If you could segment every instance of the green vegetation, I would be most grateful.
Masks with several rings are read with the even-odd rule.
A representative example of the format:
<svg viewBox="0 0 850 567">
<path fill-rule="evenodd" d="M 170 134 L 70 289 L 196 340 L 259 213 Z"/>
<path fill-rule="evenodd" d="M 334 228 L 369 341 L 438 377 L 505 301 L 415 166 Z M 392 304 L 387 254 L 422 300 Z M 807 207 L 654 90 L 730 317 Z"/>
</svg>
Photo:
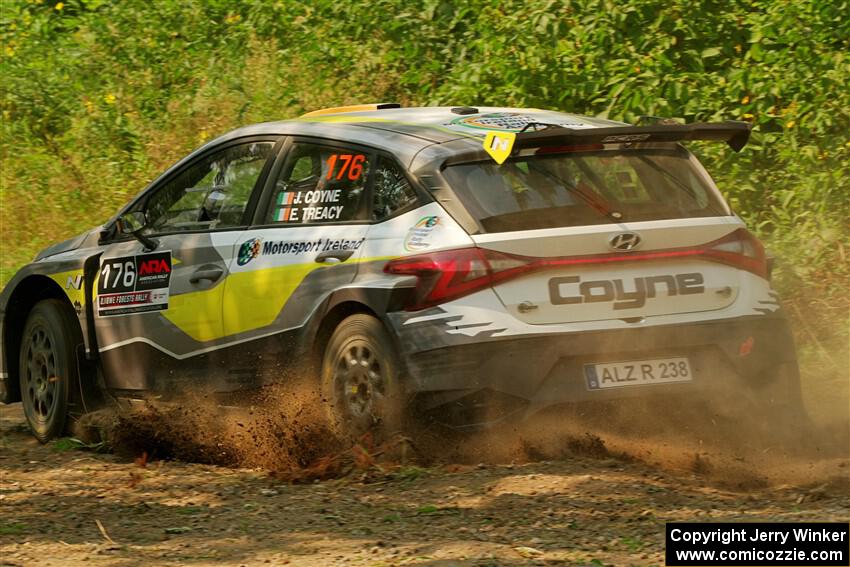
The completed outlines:
<svg viewBox="0 0 850 567">
<path fill-rule="evenodd" d="M 800 327 L 805 346 L 826 370 L 839 373 L 832 345 L 846 349 L 848 250 L 850 199 L 850 2 L 842 0 L 752 0 L 730 3 L 705 0 L 484 0 L 471 2 L 386 0 L 241 2 L 235 0 L 15 1 L 3 2 L 0 26 L 2 41 L 2 207 L 0 283 L 43 246 L 103 221 L 178 157 L 216 135 L 246 123 L 292 117 L 314 108 L 367 101 L 398 101 L 405 105 L 483 104 L 543 107 L 632 121 L 642 114 L 676 117 L 686 121 L 740 119 L 755 123 L 754 142 L 738 155 L 719 145 L 693 145 L 732 203 L 779 258 L 776 283 L 797 312 L 814 315 L 814 321 Z"/>
<path fill-rule="evenodd" d="M 88 443 L 76 438 L 66 437 L 65 437 L 54 440 L 52 447 L 53 450 L 59 452 L 65 452 L 73 450 L 85 450 L 100 453 L 109 451 L 109 448 L 105 442 L 100 442 Z"/>
<path fill-rule="evenodd" d="M 18 535 L 26 532 L 28 528 L 26 524 L 14 522 L 0 525 L 0 535 Z"/>
</svg>

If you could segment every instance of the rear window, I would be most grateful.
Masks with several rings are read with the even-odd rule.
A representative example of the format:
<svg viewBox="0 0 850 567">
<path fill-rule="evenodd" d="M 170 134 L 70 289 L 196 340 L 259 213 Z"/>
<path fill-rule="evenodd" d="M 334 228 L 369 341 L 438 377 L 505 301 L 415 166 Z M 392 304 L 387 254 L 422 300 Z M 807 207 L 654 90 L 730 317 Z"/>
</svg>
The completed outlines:
<svg viewBox="0 0 850 567">
<path fill-rule="evenodd" d="M 680 148 L 667 150 L 601 151 L 540 154 L 514 158 L 501 165 L 491 161 L 453 165 L 446 168 L 444 174 L 468 212 L 475 217 L 486 232 L 501 232 L 624 222 L 729 215 L 729 210 L 690 160 L 690 153 Z"/>
</svg>

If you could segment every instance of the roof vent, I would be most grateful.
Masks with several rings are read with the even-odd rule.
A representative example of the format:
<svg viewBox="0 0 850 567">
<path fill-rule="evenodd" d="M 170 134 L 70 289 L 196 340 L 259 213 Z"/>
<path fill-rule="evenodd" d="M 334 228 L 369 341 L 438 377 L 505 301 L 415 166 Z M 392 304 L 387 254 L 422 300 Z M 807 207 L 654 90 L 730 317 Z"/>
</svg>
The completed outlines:
<svg viewBox="0 0 850 567">
<path fill-rule="evenodd" d="M 477 114 L 479 113 L 479 109 L 473 107 L 467 106 L 462 106 L 460 107 L 455 107 L 451 108 L 451 112 L 457 114 L 462 115 Z"/>
</svg>

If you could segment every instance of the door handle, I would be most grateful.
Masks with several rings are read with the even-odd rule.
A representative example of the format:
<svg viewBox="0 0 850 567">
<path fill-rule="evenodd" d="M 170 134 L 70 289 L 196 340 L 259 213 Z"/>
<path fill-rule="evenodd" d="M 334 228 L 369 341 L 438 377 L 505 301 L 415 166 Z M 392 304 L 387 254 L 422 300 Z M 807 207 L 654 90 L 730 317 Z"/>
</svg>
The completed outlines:
<svg viewBox="0 0 850 567">
<path fill-rule="evenodd" d="M 224 272 L 223 269 L 215 267 L 202 267 L 192 274 L 189 280 L 190 283 L 198 283 L 203 280 L 207 280 L 212 282 L 218 280 Z"/>
<path fill-rule="evenodd" d="M 316 256 L 314 261 L 317 263 L 322 263 L 335 264 L 343 262 L 349 259 L 353 254 L 355 250 L 332 250 L 328 251 L 322 252 Z"/>
</svg>

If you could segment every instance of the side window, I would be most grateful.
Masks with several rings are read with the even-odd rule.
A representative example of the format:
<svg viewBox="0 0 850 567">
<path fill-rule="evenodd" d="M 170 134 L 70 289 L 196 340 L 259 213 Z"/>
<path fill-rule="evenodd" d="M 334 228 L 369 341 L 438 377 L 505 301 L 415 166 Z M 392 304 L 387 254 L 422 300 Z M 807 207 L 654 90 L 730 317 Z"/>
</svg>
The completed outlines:
<svg viewBox="0 0 850 567">
<path fill-rule="evenodd" d="M 391 159 L 380 157 L 377 165 L 373 192 L 372 215 L 372 220 L 381 220 L 417 201 L 416 193 L 398 166 Z"/>
<path fill-rule="evenodd" d="M 366 183 L 371 167 L 371 155 L 356 150 L 331 147 L 299 142 L 294 144 L 288 153 L 285 164 L 276 183 L 272 201 L 266 222 L 293 224 L 342 222 L 361 219 L 360 211 Z"/>
<path fill-rule="evenodd" d="M 272 154 L 274 142 L 254 142 L 227 147 L 193 164 L 167 183 L 148 199 L 145 208 L 150 232 L 157 233 L 185 230 L 201 230 L 241 226 L 247 204 L 255 184 L 265 164 Z"/>
</svg>

